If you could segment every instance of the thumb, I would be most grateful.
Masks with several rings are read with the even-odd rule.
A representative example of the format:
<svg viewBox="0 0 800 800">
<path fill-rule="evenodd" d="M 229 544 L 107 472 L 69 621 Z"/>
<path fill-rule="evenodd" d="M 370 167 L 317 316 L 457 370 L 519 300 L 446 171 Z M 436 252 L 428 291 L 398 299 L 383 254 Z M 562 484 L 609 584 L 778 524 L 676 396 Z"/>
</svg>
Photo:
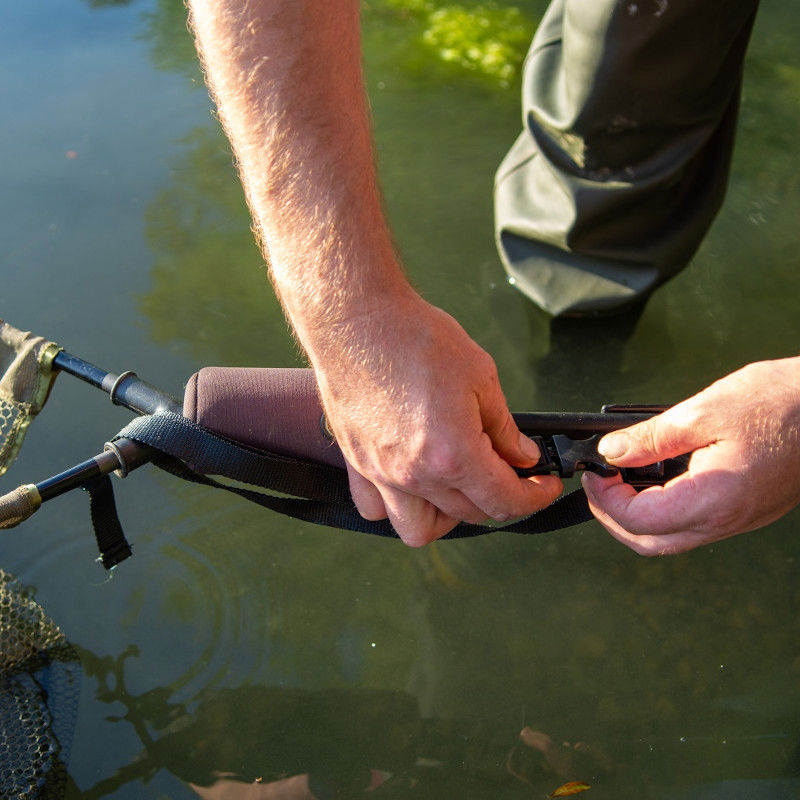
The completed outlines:
<svg viewBox="0 0 800 800">
<path fill-rule="evenodd" d="M 503 460 L 515 467 L 530 467 L 538 462 L 541 455 L 537 446 L 529 437 L 519 431 L 512 415 L 501 395 L 499 404 L 483 414 L 484 430 L 491 440 L 493 448 Z"/>
<path fill-rule="evenodd" d="M 659 415 L 630 427 L 609 433 L 601 439 L 598 445 L 598 452 L 610 463 L 618 466 L 631 467 L 644 466 L 662 460 L 679 456 L 709 444 L 713 439 L 701 424 L 689 424 L 687 415 L 681 404 Z"/>
</svg>

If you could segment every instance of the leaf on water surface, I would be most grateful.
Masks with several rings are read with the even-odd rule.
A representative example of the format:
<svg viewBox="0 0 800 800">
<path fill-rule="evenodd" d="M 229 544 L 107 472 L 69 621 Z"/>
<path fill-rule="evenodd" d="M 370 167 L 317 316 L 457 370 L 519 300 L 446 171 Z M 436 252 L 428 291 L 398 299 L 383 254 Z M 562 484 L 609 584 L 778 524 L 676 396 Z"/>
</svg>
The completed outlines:
<svg viewBox="0 0 800 800">
<path fill-rule="evenodd" d="M 557 788 L 556 790 L 549 795 L 552 798 L 565 797 L 574 795 L 589 790 L 591 786 L 580 781 L 570 781 Z"/>
</svg>

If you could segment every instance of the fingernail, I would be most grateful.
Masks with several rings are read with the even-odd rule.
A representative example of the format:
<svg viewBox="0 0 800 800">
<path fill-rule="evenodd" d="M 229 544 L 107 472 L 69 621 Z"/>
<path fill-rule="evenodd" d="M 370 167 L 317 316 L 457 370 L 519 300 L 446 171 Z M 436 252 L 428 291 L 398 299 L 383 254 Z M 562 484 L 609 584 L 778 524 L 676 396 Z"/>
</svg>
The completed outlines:
<svg viewBox="0 0 800 800">
<path fill-rule="evenodd" d="M 538 462 L 541 454 L 537 445 L 528 437 L 524 434 L 520 434 L 519 446 L 524 456 L 534 462 Z"/>
<path fill-rule="evenodd" d="M 598 445 L 598 452 L 608 460 L 613 460 L 622 457 L 628 449 L 628 438 L 626 434 L 622 433 L 611 433 L 602 438 Z"/>
</svg>

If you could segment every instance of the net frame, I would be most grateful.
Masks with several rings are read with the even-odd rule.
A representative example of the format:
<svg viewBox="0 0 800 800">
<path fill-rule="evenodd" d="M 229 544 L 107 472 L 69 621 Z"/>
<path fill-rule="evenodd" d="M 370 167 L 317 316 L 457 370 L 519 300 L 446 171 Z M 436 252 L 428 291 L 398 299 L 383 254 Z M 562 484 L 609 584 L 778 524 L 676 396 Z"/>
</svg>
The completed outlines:
<svg viewBox="0 0 800 800">
<path fill-rule="evenodd" d="M 61 348 L 55 343 L 27 331 L 21 331 L 0 319 L 0 477 L 6 472 L 18 455 L 31 421 L 44 407 L 58 372 L 53 366 L 53 360 Z"/>
<path fill-rule="evenodd" d="M 0 754 L 0 798 L 19 800 L 61 800 L 69 780 L 67 767 L 77 713 L 82 671 L 79 656 L 64 634 L 35 600 L 33 589 L 22 584 L 12 575 L 0 569 Z"/>
</svg>

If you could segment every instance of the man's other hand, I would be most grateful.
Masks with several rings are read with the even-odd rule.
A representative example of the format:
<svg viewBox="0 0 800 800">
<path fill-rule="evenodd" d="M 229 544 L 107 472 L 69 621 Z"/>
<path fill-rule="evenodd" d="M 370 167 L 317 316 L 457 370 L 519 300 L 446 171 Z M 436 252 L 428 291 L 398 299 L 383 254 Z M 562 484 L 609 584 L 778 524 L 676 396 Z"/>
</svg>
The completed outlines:
<svg viewBox="0 0 800 800">
<path fill-rule="evenodd" d="M 800 502 L 800 357 L 753 363 L 717 381 L 708 388 L 654 418 L 603 438 L 598 448 L 611 464 L 622 467 L 642 466 L 686 453 L 692 453 L 687 472 L 661 487 L 650 487 L 638 493 L 618 477 L 603 478 L 587 473 L 582 478 L 593 514 L 613 536 L 641 555 L 655 555 L 679 553 L 764 526 L 781 517 Z"/>
</svg>

